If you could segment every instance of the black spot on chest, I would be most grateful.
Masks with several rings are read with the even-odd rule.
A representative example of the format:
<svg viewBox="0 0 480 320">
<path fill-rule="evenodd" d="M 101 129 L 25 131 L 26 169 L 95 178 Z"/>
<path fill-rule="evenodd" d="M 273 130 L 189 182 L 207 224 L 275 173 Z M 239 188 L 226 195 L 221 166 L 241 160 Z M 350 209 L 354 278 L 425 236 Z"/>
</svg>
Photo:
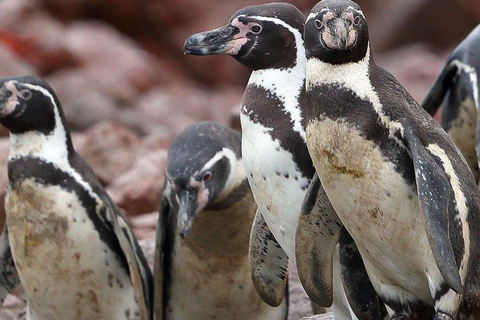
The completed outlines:
<svg viewBox="0 0 480 320">
<path fill-rule="evenodd" d="M 293 130 L 293 123 L 288 112 L 284 110 L 284 106 L 282 102 L 276 95 L 265 89 L 255 85 L 249 85 L 244 94 L 242 101 L 242 113 L 248 117 L 252 122 L 260 124 L 265 127 L 274 129 L 268 132 L 274 140 L 277 139 L 283 149 L 291 153 L 299 171 L 301 172 L 303 176 L 309 179 L 314 175 L 314 167 L 305 143 L 299 133 Z"/>
</svg>

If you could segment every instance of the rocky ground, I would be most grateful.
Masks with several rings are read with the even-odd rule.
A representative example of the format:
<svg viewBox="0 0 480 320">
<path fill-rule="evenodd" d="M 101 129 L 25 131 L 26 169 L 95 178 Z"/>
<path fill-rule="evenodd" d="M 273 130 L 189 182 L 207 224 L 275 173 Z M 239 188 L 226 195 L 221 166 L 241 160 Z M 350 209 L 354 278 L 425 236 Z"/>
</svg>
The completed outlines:
<svg viewBox="0 0 480 320">
<path fill-rule="evenodd" d="M 229 57 L 195 57 L 182 55 L 182 43 L 190 34 L 224 25 L 235 11 L 246 5 L 267 1 L 263 0 L 238 1 L 152 0 L 1 0 L 0 5 L 0 77 L 21 74 L 31 74 L 43 77 L 56 91 L 64 108 L 68 124 L 73 132 L 74 144 L 78 152 L 87 159 L 112 197 L 131 219 L 143 247 L 151 258 L 157 205 L 163 180 L 168 146 L 173 138 L 187 125 L 202 120 L 215 121 L 238 128 L 239 102 L 250 72 Z M 415 98 L 420 101 L 440 70 L 450 51 L 480 20 L 480 7 L 476 0 L 439 1 L 435 0 L 408 0 L 400 1 L 358 0 L 369 20 L 372 45 L 377 63 L 393 73 Z M 293 296 L 299 296 L 291 310 L 291 320 L 310 315 L 309 304 L 297 283 L 291 288 Z M 6 187 L 6 168 L 9 146 L 6 130 L 0 127 L 0 190 Z M 15 313 L 21 312 L 21 301 L 11 297 L 0 312 L 0 320 L 15 318 Z M 292 0 L 303 12 L 308 12 L 317 0 Z M 4 222 L 3 197 L 0 191 L 0 225 Z"/>
</svg>

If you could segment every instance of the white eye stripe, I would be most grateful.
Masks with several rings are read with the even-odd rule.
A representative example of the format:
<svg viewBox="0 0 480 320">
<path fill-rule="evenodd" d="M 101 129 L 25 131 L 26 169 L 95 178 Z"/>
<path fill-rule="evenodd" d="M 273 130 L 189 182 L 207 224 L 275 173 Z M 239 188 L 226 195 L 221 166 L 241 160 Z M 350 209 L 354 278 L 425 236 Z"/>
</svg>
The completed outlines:
<svg viewBox="0 0 480 320">
<path fill-rule="evenodd" d="M 365 20 L 365 18 L 364 14 L 362 10 L 353 8 L 354 7 L 349 6 L 347 9 L 347 11 L 350 10 L 354 11 L 355 13 L 360 14 Z"/>
<path fill-rule="evenodd" d="M 327 8 L 325 8 L 319 11 L 311 12 L 307 17 L 306 22 L 305 20 L 306 24 L 309 20 L 316 18 L 317 15 L 323 12 L 327 12 L 331 10 Z"/>
<path fill-rule="evenodd" d="M 330 9 L 326 8 L 323 9 L 319 11 L 311 12 L 307 17 L 306 22 L 307 22 L 312 19 L 316 18 L 317 15 L 325 11 L 330 11 Z M 364 14 L 362 10 L 353 8 L 353 7 L 350 6 L 345 10 L 348 11 L 350 10 L 360 15 L 365 19 L 366 19 Z"/>
</svg>

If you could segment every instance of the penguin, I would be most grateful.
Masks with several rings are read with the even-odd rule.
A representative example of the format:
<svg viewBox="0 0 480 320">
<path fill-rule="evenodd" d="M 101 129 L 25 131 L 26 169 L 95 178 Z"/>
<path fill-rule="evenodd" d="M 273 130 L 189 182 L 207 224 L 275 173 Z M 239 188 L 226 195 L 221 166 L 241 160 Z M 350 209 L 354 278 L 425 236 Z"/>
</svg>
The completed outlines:
<svg viewBox="0 0 480 320">
<path fill-rule="evenodd" d="M 18 296 L 22 296 L 22 291 L 18 275 L 13 259 L 11 252 L 10 244 L 8 240 L 8 229 L 5 223 L 2 234 L 0 238 L 0 305 L 2 305 L 5 299 L 8 294 L 14 294 Z"/>
<path fill-rule="evenodd" d="M 230 55 L 243 65 L 253 70 L 242 98 L 240 116 L 242 132 L 242 154 L 248 179 L 258 208 L 255 221 L 251 234 L 251 260 L 252 278 L 262 299 L 274 307 L 282 301 L 287 277 L 288 258 L 295 264 L 295 233 L 302 202 L 315 171 L 307 149 L 302 114 L 300 106 L 303 102 L 306 59 L 303 43 L 303 33 L 305 16 L 294 6 L 287 3 L 270 3 L 263 5 L 249 6 L 236 12 L 225 27 L 193 35 L 186 40 L 184 47 L 184 53 L 196 55 L 225 54 Z M 335 284 L 335 301 L 332 308 L 336 319 L 356 319 L 356 315 L 362 314 L 367 319 L 372 319 L 371 307 L 351 300 L 353 311 L 350 307 L 339 276 Z M 373 288 L 364 288 L 363 293 L 370 292 L 374 293 Z M 326 195 L 322 199 L 329 205 Z M 324 250 L 320 243 L 317 249 Z M 361 260 L 352 264 L 362 264 Z M 357 283 L 346 287 L 355 287 Z"/>
<path fill-rule="evenodd" d="M 285 299 L 277 309 L 262 301 L 255 291 L 250 275 L 248 254 L 249 234 L 256 209 L 256 205 L 249 187 L 241 155 L 241 140 L 240 133 L 213 122 L 201 122 L 189 126 L 176 137 L 169 148 L 166 171 L 166 178 L 162 192 L 157 230 L 157 241 L 154 272 L 155 282 L 155 318 L 169 320 L 176 319 L 191 320 L 222 319 L 283 320 L 287 318 L 287 306 Z"/>
<path fill-rule="evenodd" d="M 124 319 L 149 320 L 153 319 L 152 306 L 152 276 L 145 258 L 125 217 L 105 191 L 89 165 L 75 152 L 60 103 L 54 91 L 45 81 L 33 76 L 17 76 L 0 79 L 0 123 L 9 130 L 11 147 L 8 164 L 8 181 L 5 203 L 9 247 L 3 247 L 2 251 L 7 257 L 10 250 L 27 303 L 27 320 L 62 319 Z"/>
<path fill-rule="evenodd" d="M 371 51 L 367 22 L 361 8 L 354 2 L 347 0 L 324 0 L 315 5 L 306 21 L 304 37 L 307 58 L 306 75 L 307 104 L 303 104 L 305 117 L 307 146 L 322 185 L 334 209 L 317 212 L 313 210 L 316 191 L 311 185 L 300 216 L 296 243 L 297 255 L 308 255 L 313 232 L 307 233 L 312 223 L 317 226 L 314 236 L 323 240 L 327 248 L 333 247 L 341 236 L 341 228 L 346 228 L 356 244 L 374 288 L 386 306 L 391 319 L 455 319 L 460 316 L 480 316 L 479 301 L 480 297 L 479 238 L 479 221 L 480 199 L 475 181 L 466 161 L 441 126 L 423 110 L 391 74 L 375 64 Z M 321 267 L 314 278 L 320 285 L 317 294 L 330 290 L 331 278 L 331 252 L 327 250 L 320 255 L 315 253 Z M 301 281 L 312 281 L 313 275 L 299 274 Z M 297 259 L 298 264 L 309 263 L 307 259 Z"/>
<path fill-rule="evenodd" d="M 480 141 L 477 132 L 477 120 L 478 122 L 477 110 L 480 106 L 480 89 L 478 84 L 480 71 L 480 24 L 455 48 L 455 49 L 448 59 L 442 71 L 427 93 L 421 104 L 426 111 L 433 116 L 443 103 L 441 125 L 447 132 L 452 140 L 460 150 L 467 161 L 478 183 L 480 174 L 478 165 L 479 153 L 476 141 Z"/>
</svg>

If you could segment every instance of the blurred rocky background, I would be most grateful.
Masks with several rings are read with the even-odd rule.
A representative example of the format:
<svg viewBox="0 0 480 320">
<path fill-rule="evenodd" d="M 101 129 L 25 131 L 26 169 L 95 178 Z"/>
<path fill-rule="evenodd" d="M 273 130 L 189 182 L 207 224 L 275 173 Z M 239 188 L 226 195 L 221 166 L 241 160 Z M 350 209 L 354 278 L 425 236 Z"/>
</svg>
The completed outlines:
<svg viewBox="0 0 480 320">
<path fill-rule="evenodd" d="M 247 5 L 268 2 L 264 0 L 202 0 L 0 0 L 0 77 L 12 75 L 31 74 L 41 76 L 51 84 L 60 98 L 70 127 L 74 132 L 74 143 L 77 149 L 93 166 L 97 174 L 113 198 L 132 220 L 138 235 L 147 251 L 152 253 L 156 211 L 163 179 L 168 146 L 173 137 L 187 125 L 199 120 L 212 120 L 227 125 L 238 126 L 239 102 L 250 72 L 230 57 L 221 56 L 205 57 L 185 56 L 182 52 L 183 41 L 191 34 L 225 25 L 235 11 Z M 372 47 L 377 63 L 393 73 L 415 98 L 420 101 L 440 70 L 448 54 L 480 21 L 480 5 L 477 0 L 358 0 L 369 22 Z M 0 191 L 6 186 L 6 166 L 9 149 L 7 132 L 0 128 Z M 317 0 L 292 0 L 303 12 L 308 13 Z M 3 222 L 3 203 L 0 203 L 0 222 Z"/>
</svg>

